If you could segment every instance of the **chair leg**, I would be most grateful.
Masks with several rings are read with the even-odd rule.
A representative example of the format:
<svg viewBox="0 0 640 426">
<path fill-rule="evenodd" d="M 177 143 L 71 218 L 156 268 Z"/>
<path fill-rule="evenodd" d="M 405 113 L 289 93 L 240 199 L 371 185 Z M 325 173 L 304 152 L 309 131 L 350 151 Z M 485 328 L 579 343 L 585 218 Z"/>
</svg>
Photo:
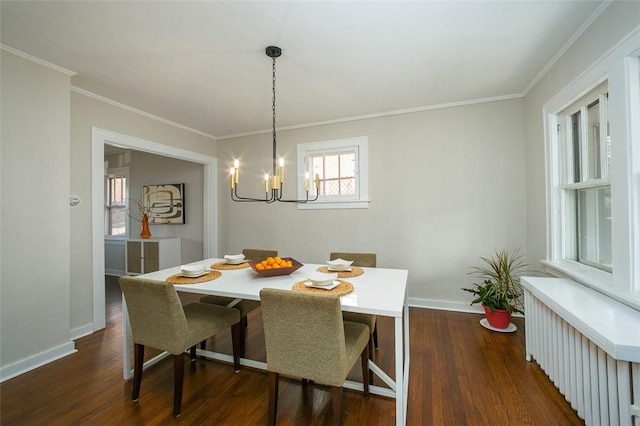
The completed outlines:
<svg viewBox="0 0 640 426">
<path fill-rule="evenodd" d="M 333 411 L 334 425 L 342 425 L 342 392 L 343 391 L 342 387 L 332 387 Z"/>
<path fill-rule="evenodd" d="M 267 421 L 269 426 L 275 426 L 276 422 L 277 414 L 278 397 L 279 377 L 279 373 L 269 372 L 268 375 L 269 385 L 268 383 L 269 391 L 268 389 L 269 396 L 268 417 Z"/>
<path fill-rule="evenodd" d="M 132 401 L 137 402 L 139 398 L 140 391 L 141 385 L 142 374 L 144 358 L 144 345 L 138 344 L 134 344 L 134 377 L 133 382 Z"/>
<path fill-rule="evenodd" d="M 248 325 L 247 316 L 242 316 L 240 322 L 240 328 L 239 345 L 240 357 L 245 358 L 246 330 Z"/>
<path fill-rule="evenodd" d="M 202 350 L 206 350 L 206 340 L 203 340 L 200 344 L 200 349 Z"/>
<path fill-rule="evenodd" d="M 369 395 L 369 388 L 370 376 L 366 372 L 369 371 L 368 364 L 368 346 L 363 349 L 361 355 L 362 376 L 364 389 L 364 395 L 367 399 Z"/>
<path fill-rule="evenodd" d="M 373 334 L 372 332 L 374 342 L 374 346 L 377 351 L 378 347 L 378 341 L 377 324 L 377 320 L 374 325 Z"/>
<path fill-rule="evenodd" d="M 174 365 L 174 390 L 173 413 L 173 417 L 179 417 L 181 413 L 181 405 L 183 388 L 184 370 L 184 353 L 182 353 L 177 355 L 173 355 Z"/>
<path fill-rule="evenodd" d="M 368 344 L 367 353 L 368 351 L 368 357 L 372 362 L 373 360 L 373 353 L 374 349 L 373 345 L 373 341 L 370 336 Z M 374 376 L 373 371 L 370 369 L 368 369 L 369 375 L 369 382 L 373 384 Z"/>
<path fill-rule="evenodd" d="M 232 347 L 234 363 L 234 369 L 236 373 L 240 371 L 240 340 L 241 326 L 239 322 L 231 326 L 232 342 Z"/>
<path fill-rule="evenodd" d="M 191 362 L 195 362 L 196 358 L 196 345 L 195 345 L 190 348 L 190 358 Z"/>
</svg>

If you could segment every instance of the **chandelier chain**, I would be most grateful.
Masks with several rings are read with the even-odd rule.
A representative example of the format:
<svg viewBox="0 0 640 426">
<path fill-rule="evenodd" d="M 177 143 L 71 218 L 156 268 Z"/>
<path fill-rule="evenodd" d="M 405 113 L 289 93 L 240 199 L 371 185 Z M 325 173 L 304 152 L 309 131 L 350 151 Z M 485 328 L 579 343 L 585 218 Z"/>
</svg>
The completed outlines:
<svg viewBox="0 0 640 426">
<path fill-rule="evenodd" d="M 276 171 L 276 109 L 276 57 L 273 57 L 272 74 L 272 127 L 273 149 L 273 162 L 274 160 L 273 169 L 274 176 Z"/>
</svg>

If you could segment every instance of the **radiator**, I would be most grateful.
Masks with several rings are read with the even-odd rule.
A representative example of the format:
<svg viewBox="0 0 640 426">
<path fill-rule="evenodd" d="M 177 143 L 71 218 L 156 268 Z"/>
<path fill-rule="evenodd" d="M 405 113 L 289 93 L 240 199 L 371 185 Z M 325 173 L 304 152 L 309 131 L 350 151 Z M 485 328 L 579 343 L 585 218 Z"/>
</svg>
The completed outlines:
<svg viewBox="0 0 640 426">
<path fill-rule="evenodd" d="M 621 425 L 640 426 L 640 364 L 636 362 L 623 361 L 615 359 L 604 350 L 589 336 L 584 335 L 529 291 L 525 291 L 525 320 L 527 361 L 535 360 L 561 393 L 587 425 Z M 569 317 L 572 322 L 581 321 L 576 317 Z M 640 322 L 635 332 L 640 333 Z"/>
</svg>

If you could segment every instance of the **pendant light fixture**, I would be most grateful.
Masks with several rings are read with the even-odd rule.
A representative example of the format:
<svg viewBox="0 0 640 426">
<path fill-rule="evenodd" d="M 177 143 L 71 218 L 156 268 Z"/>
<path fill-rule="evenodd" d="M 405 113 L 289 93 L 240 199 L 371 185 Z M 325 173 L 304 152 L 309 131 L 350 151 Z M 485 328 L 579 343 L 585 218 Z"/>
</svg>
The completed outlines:
<svg viewBox="0 0 640 426">
<path fill-rule="evenodd" d="M 305 199 L 283 199 L 284 165 L 284 159 L 281 157 L 278 162 L 277 155 L 276 112 L 276 58 L 280 57 L 282 52 L 280 48 L 275 46 L 268 46 L 265 51 L 266 55 L 272 58 L 272 151 L 272 175 L 265 174 L 264 179 L 264 198 L 245 197 L 238 195 L 239 171 L 239 159 L 234 159 L 233 165 L 230 170 L 230 178 L 231 200 L 238 202 L 262 202 L 271 203 L 276 202 L 301 203 L 305 203 L 317 200 L 319 191 L 319 176 L 316 174 L 314 181 L 315 191 L 315 198 L 309 199 L 309 172 L 305 172 Z"/>
</svg>

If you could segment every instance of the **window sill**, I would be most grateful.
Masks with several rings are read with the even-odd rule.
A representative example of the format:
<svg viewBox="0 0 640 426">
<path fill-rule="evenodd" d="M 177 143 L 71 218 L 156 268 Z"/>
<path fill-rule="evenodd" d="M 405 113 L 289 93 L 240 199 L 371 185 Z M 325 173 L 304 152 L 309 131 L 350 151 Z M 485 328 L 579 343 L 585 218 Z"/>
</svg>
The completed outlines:
<svg viewBox="0 0 640 426">
<path fill-rule="evenodd" d="M 578 263 L 564 260 L 562 261 L 553 261 L 541 260 L 541 262 L 547 269 L 544 271 L 556 277 L 571 279 L 603 294 L 608 297 L 626 305 L 636 310 L 640 310 L 640 297 L 622 293 L 616 290 L 613 285 L 613 275 Z"/>
<path fill-rule="evenodd" d="M 367 209 L 369 206 L 369 200 L 365 201 L 360 201 L 338 202 L 326 202 L 318 201 L 300 204 L 298 204 L 298 209 L 301 210 L 329 209 Z"/>
</svg>

